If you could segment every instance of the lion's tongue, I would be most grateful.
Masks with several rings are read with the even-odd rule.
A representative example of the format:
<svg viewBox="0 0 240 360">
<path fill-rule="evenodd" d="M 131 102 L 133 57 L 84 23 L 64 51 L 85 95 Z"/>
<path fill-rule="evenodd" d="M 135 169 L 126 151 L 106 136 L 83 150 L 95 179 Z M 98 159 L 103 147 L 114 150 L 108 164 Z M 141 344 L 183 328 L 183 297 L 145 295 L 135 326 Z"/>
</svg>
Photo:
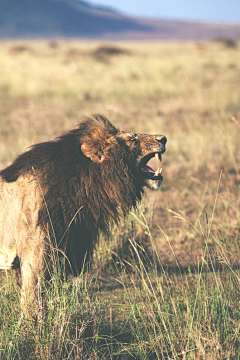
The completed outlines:
<svg viewBox="0 0 240 360">
<path fill-rule="evenodd" d="M 145 166 L 141 166 L 141 170 L 148 173 L 154 173 L 155 175 L 155 171 L 150 167 L 146 165 Z"/>
<path fill-rule="evenodd" d="M 159 168 L 158 167 L 157 171 L 155 171 L 150 167 L 146 165 L 145 166 L 141 166 L 141 171 L 148 173 L 154 174 L 154 176 L 160 176 L 158 175 L 162 173 L 162 167 L 161 169 Z"/>
</svg>

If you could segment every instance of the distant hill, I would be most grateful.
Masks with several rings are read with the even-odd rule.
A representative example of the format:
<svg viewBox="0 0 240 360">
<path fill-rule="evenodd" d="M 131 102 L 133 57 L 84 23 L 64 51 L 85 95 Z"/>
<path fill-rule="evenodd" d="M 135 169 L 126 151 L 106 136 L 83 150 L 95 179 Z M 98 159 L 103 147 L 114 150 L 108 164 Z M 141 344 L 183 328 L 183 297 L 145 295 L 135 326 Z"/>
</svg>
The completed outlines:
<svg viewBox="0 0 240 360">
<path fill-rule="evenodd" d="M 160 40 L 207 40 L 216 37 L 230 37 L 236 39 L 240 39 L 240 25 L 211 24 L 179 21 L 156 20 L 132 18 L 122 15 L 110 9 L 102 7 L 95 7 L 83 1 L 71 0 L 0 0 L 0 39 L 41 38 L 76 38 L 95 39 L 118 40 L 149 40 L 153 39 Z"/>
</svg>

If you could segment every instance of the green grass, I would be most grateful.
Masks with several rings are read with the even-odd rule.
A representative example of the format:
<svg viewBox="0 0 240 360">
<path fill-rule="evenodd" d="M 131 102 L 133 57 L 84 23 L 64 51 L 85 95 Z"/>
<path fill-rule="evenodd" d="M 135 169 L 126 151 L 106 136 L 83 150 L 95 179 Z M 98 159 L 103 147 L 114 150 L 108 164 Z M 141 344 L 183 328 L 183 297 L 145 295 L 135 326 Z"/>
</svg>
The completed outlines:
<svg viewBox="0 0 240 360">
<path fill-rule="evenodd" d="M 227 48 L 221 43 L 207 43 L 200 47 L 193 43 L 126 43 L 108 44 L 124 51 L 117 55 L 96 52 L 101 44 L 60 41 L 53 47 L 50 42 L 1 42 L 0 50 L 0 166 L 4 167 L 29 146 L 35 143 L 50 140 L 75 126 L 85 114 L 102 113 L 116 126 L 128 131 L 165 134 L 168 138 L 167 151 L 163 158 L 163 170 L 164 182 L 159 192 L 153 193 L 147 191 L 137 213 L 131 213 L 118 228 L 114 227 L 108 239 L 102 237 L 90 265 L 82 275 L 64 282 L 55 274 L 50 287 L 45 289 L 46 296 L 39 300 L 38 317 L 32 321 L 23 317 L 11 272 L 1 273 L 0 296 L 0 359 L 7 359 L 155 359 L 240 359 L 239 343 L 240 317 L 239 309 L 240 295 L 239 252 L 240 238 L 240 104 L 240 50 Z"/>
</svg>

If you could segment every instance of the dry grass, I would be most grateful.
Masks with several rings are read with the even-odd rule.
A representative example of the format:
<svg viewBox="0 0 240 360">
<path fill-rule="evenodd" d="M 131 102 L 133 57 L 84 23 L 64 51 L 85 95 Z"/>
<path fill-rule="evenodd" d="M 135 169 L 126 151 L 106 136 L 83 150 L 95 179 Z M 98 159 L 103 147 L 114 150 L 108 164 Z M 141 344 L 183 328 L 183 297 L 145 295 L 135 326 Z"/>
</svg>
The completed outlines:
<svg viewBox="0 0 240 360">
<path fill-rule="evenodd" d="M 201 44 L 188 43 L 184 44 L 163 43 L 141 44 L 129 43 L 107 44 L 59 41 L 55 42 L 4 42 L 0 44 L 0 166 L 5 166 L 18 154 L 34 143 L 50 140 L 75 126 L 82 116 L 100 112 L 117 126 L 127 131 L 165 134 L 168 138 L 167 151 L 163 158 L 164 183 L 158 193 L 147 192 L 137 215 L 132 213 L 119 229 L 115 228 L 110 238 L 102 240 L 95 254 L 92 270 L 77 281 L 56 288 L 48 315 L 44 313 L 42 323 L 19 326 L 9 307 L 20 308 L 13 289 L 3 286 L 0 294 L 5 321 L 0 326 L 3 339 L 0 343 L 4 358 L 54 358 L 128 359 L 132 358 L 147 359 L 177 358 L 208 359 L 234 359 L 238 357 L 239 339 L 239 300 L 240 182 L 240 91 L 240 49 L 225 48 L 220 42 Z M 100 53 L 98 49 L 112 49 Z"/>
</svg>

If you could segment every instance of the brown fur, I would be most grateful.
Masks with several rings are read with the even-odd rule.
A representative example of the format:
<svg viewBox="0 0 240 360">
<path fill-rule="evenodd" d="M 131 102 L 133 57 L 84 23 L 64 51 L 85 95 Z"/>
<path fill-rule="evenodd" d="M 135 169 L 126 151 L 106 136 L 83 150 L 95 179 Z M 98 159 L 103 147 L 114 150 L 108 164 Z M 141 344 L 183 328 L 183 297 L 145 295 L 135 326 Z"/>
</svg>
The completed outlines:
<svg viewBox="0 0 240 360">
<path fill-rule="evenodd" d="M 32 303 L 34 296 L 34 289 L 40 276 L 50 278 L 53 264 L 52 251 L 57 249 L 60 263 L 64 265 L 64 273 L 72 273 L 76 275 L 80 272 L 84 261 L 89 259 L 100 232 L 106 233 L 113 222 L 117 223 L 120 217 L 126 215 L 131 208 L 135 207 L 143 192 L 144 185 L 156 191 L 160 187 L 162 180 L 161 174 L 151 174 L 146 163 L 155 153 L 162 154 L 165 150 L 166 137 L 159 135 L 146 135 L 126 133 L 117 129 L 104 117 L 95 115 L 81 123 L 78 128 L 53 141 L 35 145 L 25 153 L 21 155 L 8 167 L 0 172 L 0 269 L 14 269 L 18 277 L 18 282 L 21 289 L 21 303 L 25 310 L 28 302 Z"/>
</svg>

